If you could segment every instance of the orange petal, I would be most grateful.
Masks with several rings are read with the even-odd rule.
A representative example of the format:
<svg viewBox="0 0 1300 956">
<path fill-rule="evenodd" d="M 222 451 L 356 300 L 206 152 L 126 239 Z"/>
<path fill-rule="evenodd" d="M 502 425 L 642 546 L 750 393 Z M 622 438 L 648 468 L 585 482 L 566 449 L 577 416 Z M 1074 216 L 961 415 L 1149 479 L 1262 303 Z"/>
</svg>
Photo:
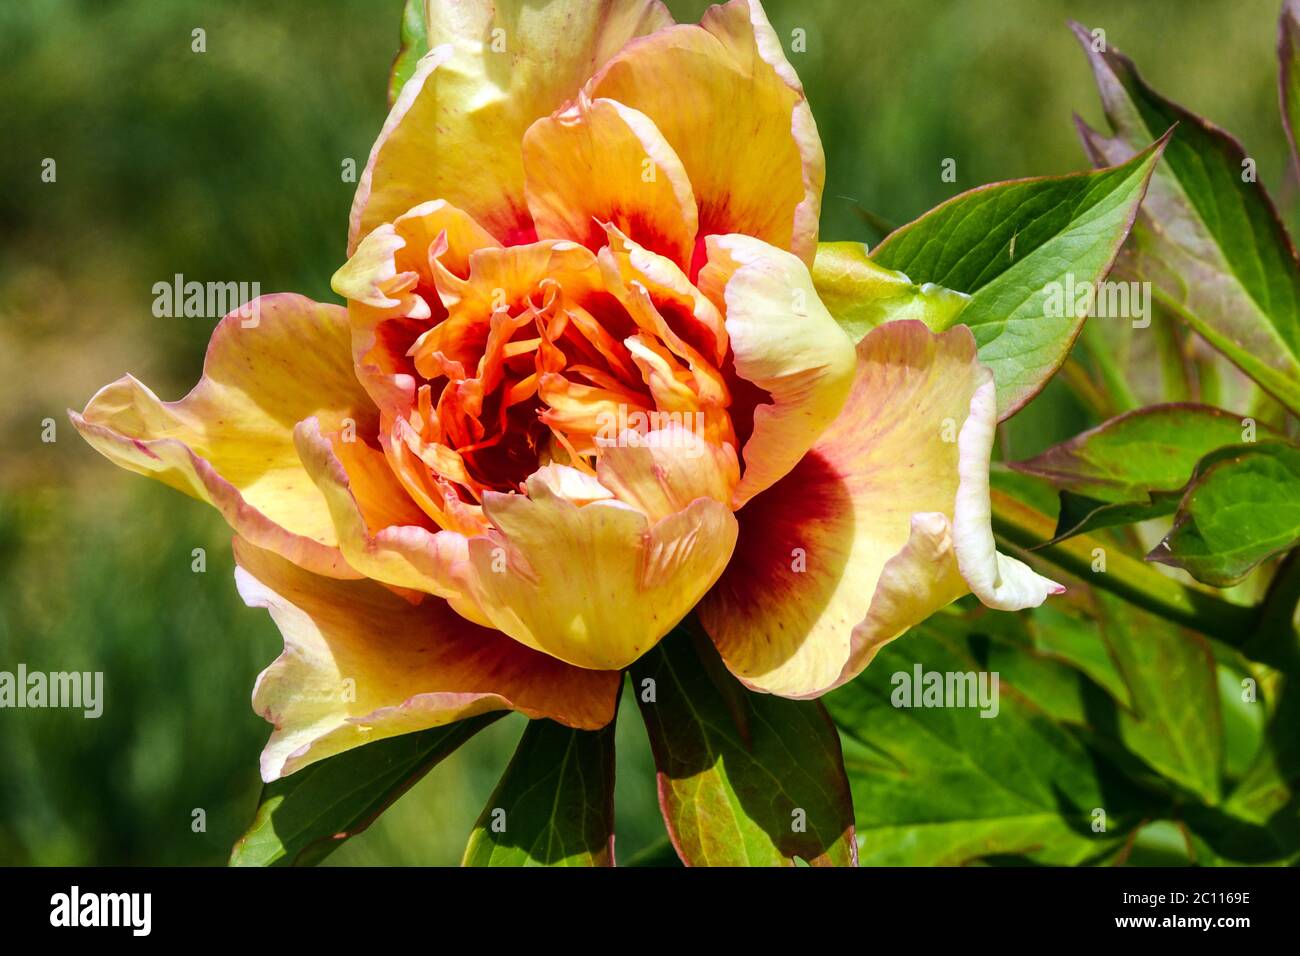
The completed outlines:
<svg viewBox="0 0 1300 956">
<path fill-rule="evenodd" d="M 659 0 L 550 0 L 544 5 L 526 0 L 471 0 L 428 5 L 430 51 L 401 91 L 372 150 L 353 203 L 349 251 L 374 228 L 426 200 L 443 198 L 468 212 L 500 241 L 511 243 L 536 238 L 525 200 L 521 143 L 528 126 L 574 97 L 586 79 L 630 40 L 673 23 Z"/>
<path fill-rule="evenodd" d="M 411 350 L 416 365 L 427 378 L 435 378 L 443 373 L 442 361 L 450 360 L 472 369 L 482 354 L 487 343 L 492 317 L 498 311 L 517 313 L 529 307 L 543 280 L 552 279 L 567 293 L 598 288 L 599 280 L 595 257 L 590 250 L 569 240 L 543 240 L 537 242 L 501 248 L 485 248 L 470 254 L 468 276 L 459 277 L 447 270 L 439 270 L 437 278 L 438 292 L 448 311 L 447 318 L 419 337 Z"/>
<path fill-rule="evenodd" d="M 390 415 L 400 415 L 414 403 L 413 367 L 406 351 L 430 323 L 441 322 L 446 315 L 436 289 L 438 269 L 463 278 L 469 274 L 469 257 L 475 251 L 500 245 L 464 211 L 440 200 L 423 203 L 397 217 L 395 221 L 381 225 L 363 239 L 347 263 L 336 272 L 331 283 L 334 291 L 348 300 L 357 375 L 378 406 Z"/>
<path fill-rule="evenodd" d="M 725 567 L 735 541 L 736 523 L 727 506 L 715 500 L 702 497 L 654 522 L 632 505 L 608 499 L 579 504 L 563 496 L 564 488 L 536 474 L 527 481 L 528 497 L 490 492 L 484 496 L 484 509 L 497 531 L 469 541 L 474 591 L 480 606 L 492 624 L 521 643 L 580 667 L 605 670 L 621 669 L 651 648 L 694 607 Z M 591 500 L 588 489 L 581 500 Z"/>
<path fill-rule="evenodd" d="M 366 527 L 376 532 L 393 525 L 411 525 L 434 529 L 435 524 L 406 490 L 395 474 L 382 447 L 376 448 L 347 431 L 321 436 L 329 441 L 333 452 L 347 476 L 348 482 Z M 320 434 L 318 420 L 310 420 L 315 423 L 312 427 Z"/>
<path fill-rule="evenodd" d="M 708 9 L 699 26 L 676 26 L 629 43 L 588 85 L 587 94 L 618 101 L 649 116 L 679 156 L 692 185 L 699 212 L 699 236 L 742 232 L 793 252 L 810 265 L 814 259 L 825 164 L 821 144 L 803 90 L 757 0 L 734 0 Z"/>
<path fill-rule="evenodd" d="M 674 260 L 683 268 L 689 268 L 695 246 L 697 214 L 690 183 L 678 157 L 651 121 L 643 114 L 608 99 L 589 100 L 583 95 L 567 109 L 533 123 L 523 140 L 527 201 L 540 237 L 568 238 L 596 251 L 606 243 L 605 222 L 613 225 L 642 245 Z"/>
<path fill-rule="evenodd" d="M 352 372 L 349 325 L 344 310 L 293 295 L 269 295 L 223 319 L 212 335 L 201 380 L 183 400 L 166 403 L 130 375 L 99 390 L 81 414 L 69 413 L 77 429 L 96 450 L 123 468 L 152 477 L 216 507 L 234 530 L 248 540 L 318 573 L 343 577 L 357 576 L 344 562 L 326 504 L 298 458 L 293 439 L 294 423 L 314 415 L 328 432 L 348 427 L 365 435 L 377 429 L 376 411 Z"/>
<path fill-rule="evenodd" d="M 295 428 L 296 445 L 304 470 L 314 480 L 329 509 L 340 549 L 350 565 L 367 577 L 385 584 L 446 598 L 465 618 L 481 623 L 488 623 L 467 592 L 468 559 L 466 537 L 454 531 L 431 531 L 422 523 L 373 527 L 368 524 L 355 481 L 343 467 L 330 440 L 322 435 L 317 421 L 309 418 Z"/>
<path fill-rule="evenodd" d="M 977 362 L 974 340 L 965 326 L 935 336 L 919 321 L 888 322 L 869 333 L 857 347 L 858 366 L 853 390 L 841 414 L 793 471 L 742 511 L 736 555 L 721 581 L 699 606 L 701 620 L 731 670 L 751 687 L 785 696 L 817 696 L 860 673 L 881 646 L 971 589 L 959 568 L 953 524 L 979 520 L 975 499 L 988 500 L 987 469 L 993 430 L 983 428 L 992 382 L 990 373 Z M 992 551 L 971 547 L 971 570 L 1031 574 L 1024 566 Z M 1033 603 L 1039 603 L 1054 586 L 1044 581 Z M 974 472 L 983 463 L 982 481 Z"/>
<path fill-rule="evenodd" d="M 285 651 L 259 677 L 253 696 L 254 709 L 275 726 L 261 759 L 262 779 L 269 782 L 324 758 L 373 741 L 446 724 L 489 711 L 513 708 L 535 718 L 547 717 L 573 727 L 595 730 L 612 720 L 621 674 L 577 669 L 526 648 L 500 634 L 464 621 L 441 601 L 429 600 L 414 607 L 373 582 L 335 580 L 314 575 L 239 539 L 235 539 L 236 581 L 246 604 L 269 609 L 285 640 Z"/>
<path fill-rule="evenodd" d="M 700 272 L 700 288 L 717 303 L 725 303 L 726 324 L 738 376 L 766 391 L 773 400 L 754 409 L 752 433 L 743 448 L 744 468 L 734 503 L 737 509 L 790 471 L 840 412 L 854 379 L 855 359 L 853 344 L 821 304 L 807 268 L 795 256 L 747 236 L 715 236 L 708 239 L 708 263 Z"/>
</svg>

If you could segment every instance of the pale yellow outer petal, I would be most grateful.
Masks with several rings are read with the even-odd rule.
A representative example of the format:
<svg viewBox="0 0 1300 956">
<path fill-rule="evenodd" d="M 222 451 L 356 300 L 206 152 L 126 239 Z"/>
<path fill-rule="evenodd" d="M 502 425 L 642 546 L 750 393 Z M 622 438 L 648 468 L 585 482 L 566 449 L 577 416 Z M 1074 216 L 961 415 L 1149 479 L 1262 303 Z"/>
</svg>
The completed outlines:
<svg viewBox="0 0 1300 956">
<path fill-rule="evenodd" d="M 621 674 L 577 669 L 519 645 L 502 634 L 468 623 L 437 598 L 413 605 L 371 581 L 340 581 L 311 574 L 272 554 L 235 539 L 236 582 L 247 605 L 267 608 L 284 636 L 285 650 L 259 677 L 253 693 L 254 709 L 275 726 L 261 759 L 262 779 L 269 782 L 324 758 L 370 742 L 449 723 L 489 711 L 515 708 L 533 718 L 547 717 L 580 729 L 597 729 L 612 719 Z"/>
<path fill-rule="evenodd" d="M 575 97 L 584 82 L 631 39 L 672 24 L 672 18 L 657 0 L 465 0 L 428 4 L 430 51 L 398 96 L 359 181 L 352 212 L 349 251 L 374 228 L 422 202 L 442 198 L 465 210 L 498 239 L 508 242 L 532 239 L 533 227 L 525 202 L 521 141 L 529 125 Z"/>
<path fill-rule="evenodd" d="M 130 375 L 109 385 L 93 397 L 82 414 L 70 413 L 75 427 L 91 445 L 120 467 L 155 478 L 217 508 L 234 530 L 247 539 L 318 573 L 343 577 L 358 576 L 343 560 L 326 503 L 298 458 L 292 435 L 296 422 L 314 415 L 329 432 L 348 425 L 360 433 L 376 427 L 376 411 L 353 373 L 348 322 L 344 310 L 294 295 L 269 295 L 223 319 L 212 336 L 200 381 L 182 401 L 166 403 Z"/>
<path fill-rule="evenodd" d="M 700 288 L 724 309 L 737 375 L 768 392 L 772 400 L 755 408 L 752 432 L 742 451 L 744 467 L 733 504 L 738 508 L 780 479 L 796 465 L 826 427 L 837 418 L 853 383 L 856 360 L 852 343 L 820 302 L 807 269 L 797 257 L 748 236 L 709 236 L 708 263 L 700 273 Z"/>
<path fill-rule="evenodd" d="M 936 336 L 918 321 L 889 322 L 870 332 L 858 346 L 855 386 L 841 414 L 792 472 L 743 510 L 735 557 L 717 586 L 700 602 L 700 618 L 732 672 L 755 689 L 792 697 L 817 696 L 859 674 L 882 645 L 971 589 L 961 572 L 988 577 L 1011 561 L 973 537 L 967 566 L 959 567 L 953 524 L 979 521 L 981 494 L 987 542 L 988 463 L 993 431 L 982 426 L 991 411 L 992 375 L 978 363 L 973 338 L 964 326 Z M 1057 587 L 1042 579 L 1035 604 Z M 979 584 L 985 595 L 996 596 L 996 589 Z"/>
<path fill-rule="evenodd" d="M 1036 573 L 1021 561 L 997 552 L 991 525 L 989 474 L 992 449 L 998 417 L 994 382 L 990 380 L 983 384 L 972 399 L 969 415 L 960 434 L 960 484 L 956 500 L 953 527 L 954 548 L 959 567 L 971 590 L 985 605 L 1000 610 L 1013 611 L 1040 605 L 1048 595 L 1063 592 L 1062 586 Z"/>
</svg>

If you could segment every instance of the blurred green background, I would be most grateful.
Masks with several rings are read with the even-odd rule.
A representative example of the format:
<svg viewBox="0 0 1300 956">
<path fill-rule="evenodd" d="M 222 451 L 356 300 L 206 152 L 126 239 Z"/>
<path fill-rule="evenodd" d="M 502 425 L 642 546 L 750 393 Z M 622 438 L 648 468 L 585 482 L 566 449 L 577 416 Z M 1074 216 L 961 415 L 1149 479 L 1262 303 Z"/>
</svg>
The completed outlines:
<svg viewBox="0 0 1300 956">
<path fill-rule="evenodd" d="M 216 864 L 249 820 L 259 789 L 256 758 L 269 730 L 248 705 L 255 675 L 279 652 L 279 636 L 265 612 L 244 608 L 233 588 L 228 531 L 214 512 L 164 487 L 113 468 L 76 437 L 63 410 L 82 407 L 95 389 L 130 370 L 167 399 L 181 397 L 197 378 L 212 322 L 152 316 L 152 285 L 181 272 L 188 279 L 259 282 L 263 291 L 293 290 L 330 302 L 329 277 L 341 262 L 353 186 L 339 175 L 344 158 L 363 163 L 385 114 L 384 91 L 402 0 L 281 0 L 275 2 L 33 0 L 0 5 L 0 132 L 0 635 L 0 670 L 103 670 L 106 706 L 98 721 L 60 710 L 0 710 L 0 864 Z M 1102 123 L 1088 67 L 1064 22 L 1076 17 L 1134 58 L 1154 87 L 1237 134 L 1285 209 L 1294 204 L 1275 87 L 1275 0 L 1105 2 L 1101 0 L 768 0 L 768 13 L 787 44 L 794 28 L 806 30 L 807 52 L 789 54 L 808 90 L 829 160 L 822 237 L 877 241 L 863 209 L 897 225 L 961 190 L 987 182 L 1085 168 L 1069 114 Z M 362 836 L 344 846 L 331 863 L 454 863 L 523 726 L 515 715 L 494 725 L 437 769 Z M 661 833 L 645 733 L 628 706 L 620 733 L 617 836 L 620 859 L 652 846 Z M 1091 423 L 1055 384 L 1011 424 L 1014 456 L 1029 455 Z M 704 2 L 671 2 L 680 19 L 698 17 Z M 940 181 L 943 159 L 957 160 L 957 183 Z M 206 548 L 207 572 L 191 571 L 191 551 Z M 194 28 L 206 30 L 207 53 L 190 51 Z M 57 161 L 57 182 L 40 182 L 45 158 Z M 57 441 L 40 440 L 46 418 L 57 422 Z M 206 811 L 206 832 L 191 827 L 196 807 Z"/>
</svg>

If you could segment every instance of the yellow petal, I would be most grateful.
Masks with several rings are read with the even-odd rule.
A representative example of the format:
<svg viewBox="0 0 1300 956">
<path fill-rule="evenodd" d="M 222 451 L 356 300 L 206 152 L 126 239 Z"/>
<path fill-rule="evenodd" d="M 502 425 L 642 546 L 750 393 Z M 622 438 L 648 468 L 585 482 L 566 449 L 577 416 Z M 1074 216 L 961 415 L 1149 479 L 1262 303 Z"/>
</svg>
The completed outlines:
<svg viewBox="0 0 1300 956">
<path fill-rule="evenodd" d="M 736 521 L 725 504 L 702 497 L 654 522 L 634 506 L 615 500 L 598 500 L 580 505 L 562 496 L 556 484 L 534 477 L 527 482 L 528 496 L 487 493 L 483 508 L 497 530 L 469 541 L 477 602 L 493 625 L 523 644 L 582 668 L 621 669 L 650 649 L 691 610 L 724 569 L 735 542 Z"/>
<path fill-rule="evenodd" d="M 365 435 L 377 428 L 375 409 L 353 374 L 347 314 L 337 306 L 319 304 L 296 295 L 271 295 L 255 300 L 255 306 L 227 315 L 213 333 L 201 380 L 183 400 L 166 403 L 130 375 L 99 390 L 81 414 L 70 413 L 76 428 L 95 449 L 123 468 L 152 477 L 216 507 L 234 530 L 250 541 L 318 573 L 343 577 L 357 576 L 343 560 L 326 504 L 299 460 L 292 437 L 295 423 L 314 415 L 328 432 L 348 427 Z"/>
<path fill-rule="evenodd" d="M 314 575 L 238 538 L 235 542 L 236 581 L 246 604 L 268 609 L 284 637 L 285 651 L 260 675 L 252 697 L 255 710 L 275 726 L 261 760 L 262 779 L 269 782 L 324 758 L 373 741 L 441 725 L 493 710 L 515 709 L 533 718 L 547 717 L 576 728 L 595 729 L 607 724 L 613 715 L 621 674 L 577 669 L 530 650 L 500 634 L 466 622 L 441 601 L 432 599 L 413 606 L 371 581 L 338 581 Z"/>
<path fill-rule="evenodd" d="M 729 445 L 717 446 L 703 439 L 698 429 L 674 425 L 644 433 L 629 432 L 616 437 L 613 444 L 605 444 L 596 468 L 600 483 L 621 501 L 634 506 L 653 520 L 664 518 L 688 507 L 697 499 L 710 499 L 727 505 L 738 479 L 738 464 L 734 449 Z"/>
<path fill-rule="evenodd" d="M 673 23 L 659 0 L 494 0 L 429 4 L 429 41 L 431 48 L 399 95 L 371 153 L 354 199 L 349 251 L 372 230 L 425 200 L 442 198 L 463 209 L 503 242 L 529 241 L 535 236 L 525 200 L 521 144 L 526 128 L 576 96 L 583 82 L 631 39 Z"/>
<path fill-rule="evenodd" d="M 743 232 L 795 253 L 809 265 L 813 262 L 825 169 L 824 156 L 813 118 L 798 80 L 757 0 L 737 0 L 708 9 L 699 26 L 675 26 L 629 44 L 588 85 L 588 95 L 615 100 L 648 115 L 680 158 L 693 187 L 699 213 L 699 236 Z"/>
<path fill-rule="evenodd" d="M 700 288 L 717 303 L 725 304 L 726 324 L 738 376 L 766 391 L 772 400 L 754 409 L 752 432 L 743 447 L 744 468 L 733 505 L 738 508 L 788 473 L 840 412 L 854 379 L 855 359 L 853 344 L 821 304 L 806 266 L 795 256 L 747 236 L 715 236 L 708 239 L 708 263 L 700 273 Z"/>
<path fill-rule="evenodd" d="M 983 425 L 994 413 L 991 373 L 978 364 L 973 337 L 964 326 L 936 336 L 917 321 L 890 322 L 869 333 L 857 347 L 857 376 L 842 413 L 793 471 L 743 510 L 735 558 L 714 590 L 700 604 L 700 618 L 731 670 L 751 687 L 785 696 L 817 696 L 858 674 L 881 646 L 969 590 L 961 574 L 1020 573 L 993 552 L 990 530 L 987 552 L 973 530 L 982 493 L 987 531 L 987 469 L 993 431 Z M 971 533 L 969 568 L 959 566 L 953 517 Z M 1056 586 L 1044 581 L 1033 603 L 1039 603 Z M 981 584 L 982 597 L 997 591 Z"/>
<path fill-rule="evenodd" d="M 405 489 L 392 468 L 382 447 L 375 447 L 350 431 L 321 434 L 319 420 L 312 418 L 296 428 L 308 426 L 324 441 L 328 442 L 344 473 L 366 527 L 376 532 L 393 525 L 411 525 L 433 529 L 438 527 Z"/>
<path fill-rule="evenodd" d="M 448 311 L 448 318 L 421 335 L 411 350 L 416 365 L 428 379 L 441 375 L 443 359 L 459 363 L 472 370 L 483 353 L 494 314 L 502 310 L 517 314 L 529 307 L 545 279 L 571 296 L 599 287 L 599 275 L 594 254 L 583 246 L 567 240 L 545 240 L 502 248 L 484 248 L 469 255 L 469 274 L 464 278 L 445 270 L 438 270 L 438 292 Z"/>
<path fill-rule="evenodd" d="M 690 183 L 678 157 L 651 121 L 643 114 L 609 99 L 588 100 L 584 95 L 565 110 L 534 122 L 523 139 L 527 201 L 540 237 L 572 239 L 595 251 L 606 243 L 604 224 L 611 224 L 646 247 L 674 260 L 682 269 L 689 268 L 695 247 L 697 213 Z"/>
</svg>

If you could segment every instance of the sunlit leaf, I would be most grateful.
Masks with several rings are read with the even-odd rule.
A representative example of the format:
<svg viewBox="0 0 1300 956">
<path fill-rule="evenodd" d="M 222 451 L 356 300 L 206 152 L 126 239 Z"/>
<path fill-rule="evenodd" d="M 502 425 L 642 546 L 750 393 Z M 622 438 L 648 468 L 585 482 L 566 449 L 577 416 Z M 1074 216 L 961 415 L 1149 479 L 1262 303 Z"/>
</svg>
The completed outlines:
<svg viewBox="0 0 1300 956">
<path fill-rule="evenodd" d="M 1211 804 L 1220 796 L 1224 740 L 1214 657 L 1206 638 L 1139 610 L 1101 591 L 1097 592 L 1103 635 L 1132 697 L 1132 708 L 1117 711 L 1115 728 L 1119 741 L 1159 773 Z"/>
<path fill-rule="evenodd" d="M 437 764 L 480 730 L 504 714 L 483 715 L 425 731 L 384 739 L 322 760 L 265 787 L 253 822 L 231 851 L 231 866 L 315 865 L 350 837 L 363 830 L 382 812 Z"/>
<path fill-rule="evenodd" d="M 760 866 L 793 865 L 797 859 L 813 865 L 856 865 L 852 808 L 838 737 L 821 703 L 750 693 L 724 671 L 712 650 L 679 629 L 632 666 L 633 687 L 648 730 L 658 772 L 661 803 L 669 833 L 681 859 L 692 866 Z"/>
<path fill-rule="evenodd" d="M 1067 601 L 1047 602 L 1032 612 L 1028 625 L 1034 638 L 1036 648 L 1042 653 L 1066 662 L 1081 671 L 1110 694 L 1124 707 L 1132 707 L 1132 694 L 1102 635 L 1101 628 L 1094 615 Z"/>
<path fill-rule="evenodd" d="M 1086 317 L 1065 301 L 1064 290 L 1098 282 L 1106 275 L 1127 235 L 1165 141 L 1161 139 L 1122 165 L 1094 172 L 993 184 L 963 193 L 892 233 L 871 254 L 876 264 L 905 273 L 914 283 L 931 283 L 972 296 L 956 321 L 972 327 L 981 362 L 993 370 L 997 384 L 1000 416 L 1005 419 L 1029 401 L 1063 363 Z M 1058 292 L 1061 309 L 1052 306 Z"/>
<path fill-rule="evenodd" d="M 1150 406 L 1121 415 L 1024 461 L 1010 464 L 1016 471 L 1042 478 L 1062 490 L 1055 540 L 1104 527 L 1137 522 L 1173 512 L 1200 459 L 1215 450 L 1250 439 L 1252 427 L 1256 436 L 1273 434 L 1257 423 L 1248 427 L 1240 416 L 1206 406 L 1187 404 Z"/>
<path fill-rule="evenodd" d="M 1107 799 L 1095 760 L 1078 738 L 1010 685 L 999 684 L 996 716 L 984 717 L 979 706 L 895 706 L 895 697 L 919 670 L 943 675 L 988 672 L 961 639 L 941 632 L 931 622 L 883 648 L 863 675 L 826 697 L 828 707 L 844 736 L 863 865 L 955 865 L 995 856 L 1019 856 L 1041 863 L 1076 864 L 1107 852 L 1141 816 Z M 1105 811 L 1105 832 L 1094 830 L 1098 809 Z"/>
<path fill-rule="evenodd" d="M 969 301 L 969 296 L 929 283 L 915 284 L 903 273 L 882 267 L 871 260 L 863 244 L 852 242 L 819 243 L 813 270 L 814 283 L 820 299 L 854 342 L 858 341 L 883 322 L 917 318 L 936 332 L 951 326 Z"/>
<path fill-rule="evenodd" d="M 1129 250 L 1139 277 L 1152 282 L 1160 297 L 1198 332 L 1287 407 L 1300 414 L 1300 272 L 1291 243 L 1260 180 L 1253 161 L 1230 135 L 1156 93 L 1141 80 L 1133 63 L 1112 46 L 1101 49 L 1088 31 L 1077 23 L 1073 26 L 1089 57 L 1114 136 L 1108 138 L 1079 122 L 1084 144 L 1096 164 L 1120 162 L 1175 123 L 1179 125 L 1152 180 Z"/>
</svg>

